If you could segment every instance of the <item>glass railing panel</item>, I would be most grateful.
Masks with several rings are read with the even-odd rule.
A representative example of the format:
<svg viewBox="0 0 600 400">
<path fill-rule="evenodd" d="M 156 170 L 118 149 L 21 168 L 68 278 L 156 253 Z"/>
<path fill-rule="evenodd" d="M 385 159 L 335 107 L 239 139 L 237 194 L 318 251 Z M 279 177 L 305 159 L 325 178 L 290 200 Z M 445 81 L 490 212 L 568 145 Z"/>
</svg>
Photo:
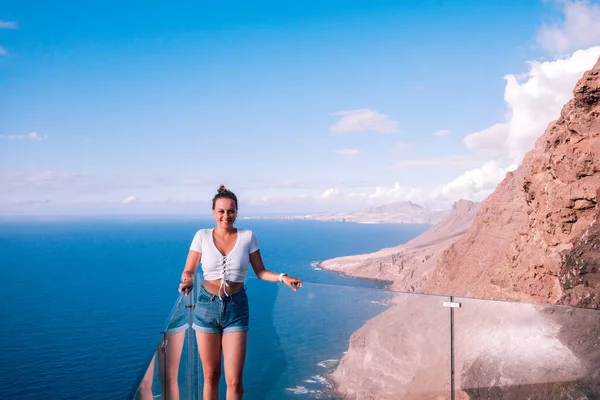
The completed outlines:
<svg viewBox="0 0 600 400">
<path fill-rule="evenodd" d="M 372 289 L 306 283 L 297 293 L 282 285 L 249 279 L 247 283 L 251 317 L 244 381 L 246 399 L 322 398 L 449 399 L 452 386 L 456 399 L 477 398 L 499 399 L 516 398 L 597 398 L 600 394 L 600 311 L 568 307 L 415 294 Z M 192 310 L 190 302 L 196 295 L 181 299 L 174 307 L 163 335 L 167 342 L 157 340 L 156 353 L 138 380 L 137 399 L 182 399 L 201 398 L 203 381 L 194 332 L 188 328 Z M 225 399 L 226 385 L 222 374 L 219 397 Z M 451 365 L 455 382 L 451 383 Z"/>
<path fill-rule="evenodd" d="M 188 320 L 190 315 L 193 296 L 185 297 L 180 295 L 173 308 L 162 332 L 158 336 L 157 345 L 149 363 L 145 366 L 138 381 L 133 398 L 139 400 L 161 399 L 165 400 L 192 399 L 194 370 L 194 355 L 196 351 L 194 344 L 194 338 Z"/>
<path fill-rule="evenodd" d="M 248 293 L 251 315 L 246 365 L 244 377 L 245 399 L 327 398 L 428 399 L 450 399 L 450 339 L 449 308 L 443 306 L 448 297 L 411 294 L 372 289 L 314 284 L 306 284 L 295 293 L 284 285 L 252 280 L 248 280 Z M 220 397 L 224 398 L 224 383 Z"/>
<path fill-rule="evenodd" d="M 507 399 L 588 399 L 600 397 L 600 311 L 596 310 L 546 305 L 461 298 L 454 298 L 462 306 L 454 312 L 454 338 L 456 398 Z"/>
</svg>

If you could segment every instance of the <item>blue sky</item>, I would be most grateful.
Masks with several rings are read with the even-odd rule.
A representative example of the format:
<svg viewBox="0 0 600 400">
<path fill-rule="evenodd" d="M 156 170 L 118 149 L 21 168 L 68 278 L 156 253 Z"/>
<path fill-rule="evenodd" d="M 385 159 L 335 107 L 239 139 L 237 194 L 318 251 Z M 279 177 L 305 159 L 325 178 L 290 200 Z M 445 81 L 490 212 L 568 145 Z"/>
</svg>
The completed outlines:
<svg viewBox="0 0 600 400">
<path fill-rule="evenodd" d="M 528 95 L 527 83 L 546 82 L 531 65 L 540 65 L 541 72 L 557 68 L 556 59 L 574 65 L 574 50 L 587 51 L 559 83 L 543 83 L 568 94 L 576 80 L 597 57 L 593 46 L 600 43 L 600 33 L 593 28 L 600 9 L 597 2 L 479 1 L 292 1 L 204 1 L 168 5 L 163 2 L 61 2 L 23 1 L 0 5 L 0 185 L 0 214 L 44 213 L 188 213 L 203 210 L 221 182 L 237 192 L 247 213 L 331 211 L 352 209 L 399 200 L 411 200 L 433 208 L 444 208 L 460 198 L 483 199 L 532 144 L 530 136 L 516 147 L 509 139 L 519 127 L 509 126 Z M 518 99 L 512 104 L 506 100 L 509 73 L 518 78 Z M 556 111 L 557 106 L 539 123 L 538 136 Z M 506 133 L 488 132 L 489 127 L 504 122 Z"/>
</svg>

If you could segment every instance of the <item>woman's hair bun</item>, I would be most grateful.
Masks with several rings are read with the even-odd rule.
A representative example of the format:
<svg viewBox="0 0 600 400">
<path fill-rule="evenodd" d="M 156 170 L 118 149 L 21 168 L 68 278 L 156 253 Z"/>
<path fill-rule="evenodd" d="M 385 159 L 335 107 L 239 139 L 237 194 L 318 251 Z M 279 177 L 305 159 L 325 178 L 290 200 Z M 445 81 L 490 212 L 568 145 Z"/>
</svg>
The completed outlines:
<svg viewBox="0 0 600 400">
<path fill-rule="evenodd" d="M 220 199 L 230 199 L 234 201 L 236 210 L 237 210 L 238 206 L 237 198 L 233 192 L 232 192 L 223 185 L 222 185 L 217 189 L 217 194 L 213 197 L 212 204 L 212 209 L 215 210 L 215 205 L 217 200 Z"/>
</svg>

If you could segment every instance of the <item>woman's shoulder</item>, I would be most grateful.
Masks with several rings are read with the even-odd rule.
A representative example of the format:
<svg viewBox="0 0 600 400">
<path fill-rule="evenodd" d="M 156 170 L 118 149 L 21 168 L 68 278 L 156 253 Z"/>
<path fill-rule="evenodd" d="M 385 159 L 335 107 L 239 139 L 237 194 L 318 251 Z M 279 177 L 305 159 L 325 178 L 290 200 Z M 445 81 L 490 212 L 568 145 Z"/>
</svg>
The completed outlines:
<svg viewBox="0 0 600 400">
<path fill-rule="evenodd" d="M 254 236 L 254 235 L 253 231 L 249 229 L 237 228 L 238 232 L 238 233 L 240 236 L 241 237 L 249 239 Z"/>
<path fill-rule="evenodd" d="M 201 229 L 197 230 L 195 236 L 204 237 L 211 235 L 212 235 L 212 230 L 211 228 L 207 228 L 205 229 Z"/>
<path fill-rule="evenodd" d="M 254 234 L 252 230 L 244 230 L 238 229 L 238 233 L 240 240 L 245 248 L 247 248 L 249 253 L 252 253 L 259 249 L 258 240 Z"/>
</svg>

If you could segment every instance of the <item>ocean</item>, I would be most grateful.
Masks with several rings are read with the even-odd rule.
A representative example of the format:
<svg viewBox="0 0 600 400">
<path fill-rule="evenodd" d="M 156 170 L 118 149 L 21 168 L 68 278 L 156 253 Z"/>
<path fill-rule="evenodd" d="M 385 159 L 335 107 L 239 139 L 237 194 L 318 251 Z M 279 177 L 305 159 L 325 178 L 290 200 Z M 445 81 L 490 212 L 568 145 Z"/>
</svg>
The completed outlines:
<svg viewBox="0 0 600 400">
<path fill-rule="evenodd" d="M 214 226 L 214 221 L 206 219 L 118 217 L 32 218 L 0 221 L 0 399 L 122 399 L 127 395 L 149 355 L 156 347 L 166 319 L 178 295 L 176 291 L 191 239 L 197 229 Z M 316 262 L 333 257 L 371 252 L 403 243 L 428 229 L 428 225 L 398 224 L 363 224 L 293 220 L 239 220 L 236 226 L 253 230 L 257 236 L 266 267 L 276 272 L 285 272 L 303 279 L 307 284 L 296 293 L 281 285 L 251 279 L 247 281 L 251 312 L 248 352 L 244 377 L 246 399 L 325 398 L 329 395 L 326 375 L 347 349 L 351 334 L 386 307 L 385 282 L 352 278 L 319 269 Z"/>
</svg>

